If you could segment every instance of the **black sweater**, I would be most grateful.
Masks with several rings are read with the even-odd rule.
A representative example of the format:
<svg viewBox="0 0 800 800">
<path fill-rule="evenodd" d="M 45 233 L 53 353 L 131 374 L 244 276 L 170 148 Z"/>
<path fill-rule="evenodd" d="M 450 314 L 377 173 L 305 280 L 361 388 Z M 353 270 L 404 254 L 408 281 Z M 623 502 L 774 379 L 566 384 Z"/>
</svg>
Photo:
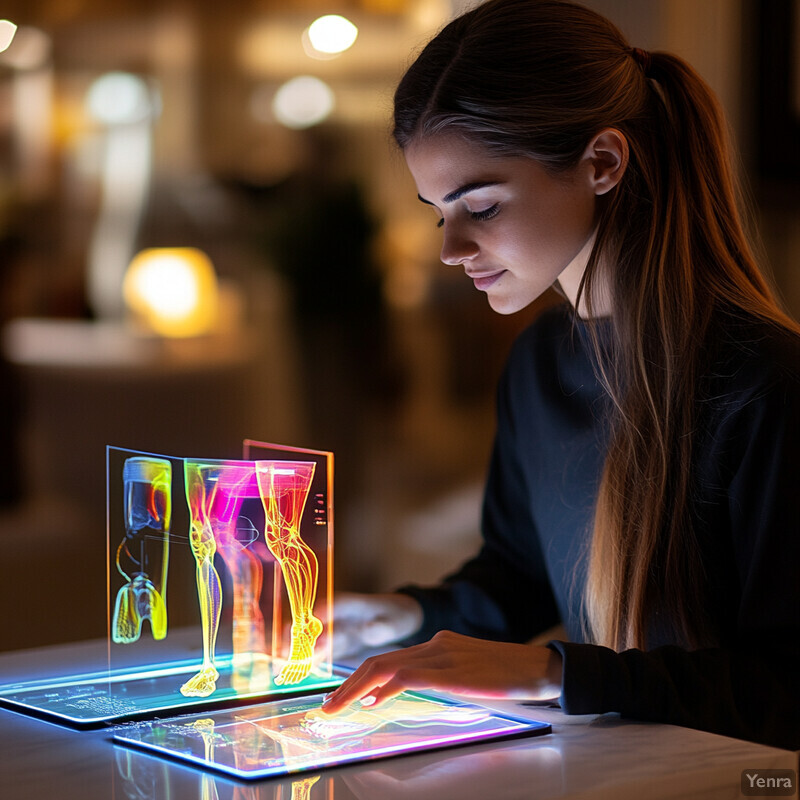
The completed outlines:
<svg viewBox="0 0 800 800">
<path fill-rule="evenodd" d="M 691 511 L 708 584 L 709 608 L 720 646 L 692 651 L 677 646 L 669 634 L 654 633 L 649 649 L 617 652 L 584 642 L 580 603 L 585 577 L 588 538 L 608 434 L 604 421 L 609 399 L 595 377 L 586 327 L 563 306 L 543 314 L 515 343 L 498 392 L 498 425 L 484 502 L 481 552 L 435 588 L 403 587 L 424 606 L 424 627 L 412 641 L 421 641 L 444 629 L 489 639 L 523 642 L 561 621 L 571 641 L 550 643 L 563 657 L 562 706 L 566 713 L 621 712 L 624 716 L 688 726 L 794 749 L 800 748 L 800 483 L 796 467 L 800 453 L 800 340 L 760 324 L 729 324 L 716 339 L 712 365 L 701 383 Z"/>
</svg>

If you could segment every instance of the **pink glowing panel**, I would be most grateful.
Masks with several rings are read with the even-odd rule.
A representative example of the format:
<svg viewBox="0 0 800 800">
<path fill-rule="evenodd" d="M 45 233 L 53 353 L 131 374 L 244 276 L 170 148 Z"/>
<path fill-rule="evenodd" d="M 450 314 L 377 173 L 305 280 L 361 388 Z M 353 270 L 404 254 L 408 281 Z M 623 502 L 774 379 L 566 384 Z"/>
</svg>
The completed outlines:
<svg viewBox="0 0 800 800">
<path fill-rule="evenodd" d="M 207 697 L 216 691 L 219 674 L 216 664 L 216 646 L 223 600 L 222 580 L 215 566 L 215 554 L 220 556 L 229 574 L 232 617 L 232 655 L 235 671 L 243 665 L 248 675 L 257 661 L 267 664 L 277 653 L 270 653 L 267 647 L 264 618 L 259 605 L 263 582 L 263 566 L 252 547 L 262 531 L 267 549 L 279 566 L 273 580 L 280 580 L 288 596 L 291 613 L 290 646 L 286 661 L 274 681 L 276 685 L 294 686 L 301 683 L 311 675 L 314 665 L 314 647 L 323 629 L 322 621 L 313 612 L 317 594 L 318 560 L 312 548 L 303 541 L 300 529 L 316 467 L 314 462 L 280 460 L 228 462 L 212 462 L 187 459 L 185 463 L 185 486 L 191 521 L 190 543 L 197 566 L 196 581 L 201 618 L 203 661 L 197 673 L 180 688 L 186 697 Z M 241 516 L 243 503 L 258 498 L 263 509 L 263 521 L 257 529 L 250 518 Z M 273 624 L 279 625 L 282 620 L 273 612 Z"/>
<path fill-rule="evenodd" d="M 302 686 L 304 672 L 310 668 L 313 674 L 330 675 L 332 660 L 333 554 L 334 520 L 333 487 L 334 461 L 332 452 L 288 447 L 245 439 L 242 457 L 257 464 L 257 475 L 264 498 L 271 498 L 266 508 L 267 543 L 281 567 L 282 577 L 272 583 L 274 620 L 272 628 L 271 654 L 283 664 L 277 680 L 287 689 L 294 685 Z"/>
<path fill-rule="evenodd" d="M 245 502 L 260 499 L 254 463 L 250 462 L 227 462 L 186 459 L 184 463 L 186 496 L 190 517 L 190 545 L 196 565 L 195 579 L 201 622 L 203 659 L 198 672 L 182 685 L 180 691 L 185 697 L 207 697 L 216 691 L 219 674 L 216 663 L 216 646 L 220 627 L 223 597 L 222 580 L 215 564 L 215 556 L 219 557 L 227 569 L 230 580 L 226 594 L 231 602 L 232 652 L 234 659 L 261 657 L 265 662 L 268 657 L 262 612 L 259 603 L 263 581 L 263 567 L 260 560 L 249 550 L 260 534 L 251 518 L 241 515 Z"/>
</svg>

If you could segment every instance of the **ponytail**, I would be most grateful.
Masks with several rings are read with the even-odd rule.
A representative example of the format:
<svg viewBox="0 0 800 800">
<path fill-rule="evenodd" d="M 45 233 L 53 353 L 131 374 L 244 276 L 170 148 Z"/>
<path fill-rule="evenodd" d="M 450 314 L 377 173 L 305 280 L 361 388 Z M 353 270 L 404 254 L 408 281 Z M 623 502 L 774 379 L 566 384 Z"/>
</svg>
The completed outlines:
<svg viewBox="0 0 800 800">
<path fill-rule="evenodd" d="M 716 641 L 705 611 L 708 605 L 702 563 L 690 512 L 694 433 L 697 427 L 699 381 L 707 366 L 707 343 L 720 316 L 756 319 L 798 332 L 798 325 L 783 312 L 758 267 L 742 225 L 740 195 L 724 118 L 712 92 L 690 66 L 672 54 L 655 52 L 641 65 L 649 85 L 648 119 L 631 121 L 626 130 L 634 152 L 630 174 L 601 218 L 598 244 L 586 275 L 584 290 L 591 296 L 601 254 L 605 261 L 612 252 L 615 343 L 612 362 L 601 362 L 601 375 L 615 403 L 615 418 L 597 502 L 585 598 L 592 639 L 617 649 L 647 646 L 647 632 L 657 614 L 663 627 L 670 626 L 675 640 L 693 648 Z"/>
<path fill-rule="evenodd" d="M 715 634 L 703 613 L 708 597 L 690 512 L 694 433 L 698 418 L 697 396 L 715 326 L 724 317 L 755 319 L 798 332 L 798 326 L 781 310 L 752 253 L 739 211 L 740 194 L 724 119 L 711 91 L 691 67 L 671 54 L 632 49 L 614 26 L 595 12 L 564 0 L 490 0 L 450 23 L 428 44 L 400 82 L 395 95 L 395 138 L 401 148 L 442 131 L 454 132 L 501 156 L 532 158 L 556 176 L 575 167 L 593 136 L 608 126 L 624 133 L 631 157 L 622 181 L 599 201 L 597 234 L 579 292 L 591 316 L 597 285 L 612 286 L 611 346 L 601 347 L 597 328 L 590 322 L 598 371 L 611 399 L 610 440 L 597 500 L 584 599 L 591 640 L 614 648 L 645 647 L 655 619 L 669 621 L 676 642 L 690 647 L 713 641 Z"/>
</svg>

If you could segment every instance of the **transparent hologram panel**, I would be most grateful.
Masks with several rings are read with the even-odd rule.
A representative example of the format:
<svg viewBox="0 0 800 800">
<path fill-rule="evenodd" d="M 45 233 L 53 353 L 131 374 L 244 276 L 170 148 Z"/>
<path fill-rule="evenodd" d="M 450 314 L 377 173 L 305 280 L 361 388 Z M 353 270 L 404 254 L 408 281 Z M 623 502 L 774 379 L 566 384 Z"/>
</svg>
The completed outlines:
<svg viewBox="0 0 800 800">
<path fill-rule="evenodd" d="M 528 735 L 549 732 L 549 725 L 512 717 L 473 704 L 451 703 L 404 692 L 393 701 L 374 709 L 357 706 L 341 715 L 332 717 L 320 711 L 322 695 L 255 705 L 246 708 L 129 725 L 115 729 L 114 741 L 143 748 L 243 778 L 253 778 L 312 770 L 349 762 L 495 738 Z"/>
<path fill-rule="evenodd" d="M 116 568 L 125 582 L 117 592 L 111 625 L 111 635 L 114 643 L 129 644 L 140 638 L 144 621 L 148 620 L 154 640 L 163 640 L 167 632 L 166 592 L 169 552 L 169 538 L 172 502 L 171 494 L 172 466 L 169 460 L 153 457 L 133 456 L 125 460 L 123 471 L 125 526 L 124 537 L 116 549 Z"/>
<path fill-rule="evenodd" d="M 116 519 L 130 520 L 130 507 L 148 509 L 159 494 L 157 480 L 140 465 L 162 461 L 171 466 L 173 521 L 166 537 L 171 549 L 164 552 L 164 575 L 169 554 L 170 572 L 180 571 L 179 579 L 170 578 L 170 597 L 179 604 L 183 620 L 198 626 L 196 645 L 202 652 L 196 673 L 183 682 L 179 690 L 188 698 L 205 698 L 216 693 L 220 658 L 231 659 L 233 688 L 245 694 L 301 687 L 310 690 L 329 684 L 332 674 L 330 659 L 313 651 L 323 623 L 312 612 L 316 597 L 319 556 L 312 547 L 303 540 L 301 523 L 317 463 L 297 460 L 303 450 L 273 446 L 271 460 L 261 462 L 261 480 L 257 475 L 256 462 L 209 459 L 184 459 L 109 448 L 109 538 Z M 137 637 L 113 635 L 112 657 L 111 667 L 124 667 L 130 662 L 129 645 L 139 642 Z M 288 596 L 291 613 L 291 647 L 282 647 L 281 591 Z M 115 510 L 114 479 L 121 469 L 124 476 L 126 507 Z M 129 502 L 132 466 L 140 466 L 139 483 L 152 482 L 138 491 L 139 504 Z M 131 592 L 129 574 L 116 563 L 111 571 L 124 579 L 125 585 L 109 589 L 120 598 Z M 116 552 L 117 560 L 130 549 L 129 523 Z M 325 536 L 320 557 L 328 568 L 330 545 Z M 186 656 L 165 646 L 160 660 Z M 327 503 L 327 485 L 313 496 Z M 112 630 L 116 632 L 120 615 L 115 607 Z M 134 579 L 146 572 L 136 562 Z M 191 581 L 186 576 L 188 562 L 193 564 Z M 156 515 L 139 512 L 138 517 L 149 520 Z M 326 571 L 325 590 L 331 592 Z M 150 644 L 158 638 L 154 627 Z"/>
<path fill-rule="evenodd" d="M 272 495 L 277 501 L 266 513 L 276 521 L 285 520 L 274 532 L 279 535 L 272 545 L 276 557 L 282 566 L 282 580 L 274 580 L 272 646 L 273 656 L 286 658 L 288 662 L 280 677 L 282 683 L 298 680 L 308 668 L 309 650 L 314 672 L 330 671 L 332 662 L 333 554 L 333 531 L 334 515 L 333 492 L 334 459 L 332 452 L 245 440 L 243 447 L 243 458 L 265 465 L 258 471 L 261 484 L 272 483 L 272 493 L 267 485 L 261 493 L 265 499 Z M 306 477 L 299 469 L 294 476 L 271 475 L 267 464 L 280 462 L 315 464 L 309 487 L 304 486 Z M 301 494 L 306 494 L 305 507 L 296 523 L 292 518 L 297 516 L 296 504 Z M 267 525 L 268 536 L 272 526 Z"/>
<path fill-rule="evenodd" d="M 107 451 L 107 521 L 109 637 L 107 667 L 112 671 L 134 671 L 152 666 L 190 660 L 201 646 L 200 623 L 195 576 L 195 564 L 189 541 L 190 520 L 184 491 L 184 463 L 182 458 L 130 450 L 108 446 Z M 147 592 L 139 595 L 140 603 L 136 606 L 136 590 L 151 583 L 164 606 L 161 610 L 151 602 L 150 606 L 159 613 L 154 614 L 141 599 L 151 599 Z M 127 612 L 132 604 L 139 618 Z M 223 646 L 221 654 L 230 656 L 230 649 Z M 193 628 L 199 632 L 195 637 L 189 633 Z"/>
<path fill-rule="evenodd" d="M 255 461 L 256 473 L 260 496 L 265 510 L 266 523 L 265 532 L 268 548 L 279 563 L 289 601 L 291 615 L 290 648 L 287 662 L 276 679 L 277 684 L 295 684 L 305 679 L 313 668 L 315 644 L 323 629 L 323 622 L 312 613 L 316 600 L 319 571 L 319 562 L 314 552 L 304 541 L 300 533 L 301 522 L 316 468 L 315 462 L 283 461 Z"/>
<path fill-rule="evenodd" d="M 312 672 L 315 643 L 323 628 L 321 620 L 312 613 L 316 597 L 318 569 L 318 558 L 300 536 L 300 525 L 314 474 L 315 462 L 283 461 L 206 462 L 186 459 L 185 464 L 186 495 L 191 517 L 190 544 L 197 566 L 196 579 L 202 629 L 203 661 L 199 672 L 180 688 L 185 696 L 207 697 L 215 691 L 218 672 L 215 666 L 216 645 L 223 599 L 222 583 L 214 563 L 215 554 L 220 554 L 231 579 L 232 617 L 232 645 L 234 664 L 246 663 L 249 675 L 268 664 L 264 619 L 258 604 L 263 582 L 261 562 L 249 550 L 259 533 L 250 518 L 241 515 L 243 502 L 257 497 L 264 510 L 264 536 L 268 550 L 277 563 L 288 594 L 291 613 L 291 644 L 287 659 L 275 681 L 276 685 L 294 685 L 306 679 Z"/>
<path fill-rule="evenodd" d="M 206 697 L 215 691 L 219 673 L 215 665 L 216 651 L 223 597 L 222 582 L 214 562 L 217 552 L 228 568 L 231 576 L 232 618 L 232 648 L 235 655 L 267 656 L 263 614 L 258 606 L 263 580 L 261 564 L 255 556 L 251 561 L 248 549 L 256 537 L 256 527 L 248 517 L 243 518 L 244 525 L 238 525 L 245 500 L 259 497 L 253 462 L 209 462 L 186 459 L 185 464 L 185 487 L 190 516 L 190 545 L 196 564 L 196 587 L 201 620 L 203 659 L 199 672 L 182 686 L 180 692 L 188 697 Z M 240 528 L 247 533 L 242 539 L 238 534 Z"/>
</svg>

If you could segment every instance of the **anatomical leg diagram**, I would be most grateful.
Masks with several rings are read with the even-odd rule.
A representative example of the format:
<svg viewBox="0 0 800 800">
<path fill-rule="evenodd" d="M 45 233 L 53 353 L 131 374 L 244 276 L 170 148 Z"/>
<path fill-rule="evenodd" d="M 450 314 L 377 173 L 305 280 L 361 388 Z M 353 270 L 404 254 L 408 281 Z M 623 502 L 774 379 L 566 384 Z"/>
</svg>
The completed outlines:
<svg viewBox="0 0 800 800">
<path fill-rule="evenodd" d="M 190 543 L 196 563 L 196 580 L 201 617 L 203 648 L 203 661 L 200 671 L 180 688 L 183 695 L 205 697 L 214 692 L 218 675 L 214 662 L 222 601 L 222 589 L 220 577 L 214 565 L 214 557 L 218 549 L 233 577 L 234 659 L 238 652 L 264 651 L 264 622 L 258 603 L 262 579 L 261 566 L 256 557 L 246 549 L 254 536 L 241 541 L 237 536 L 241 506 L 245 497 L 258 497 L 254 465 L 250 462 L 213 463 L 185 460 L 186 494 L 190 512 Z"/>
<path fill-rule="evenodd" d="M 279 563 L 289 599 L 292 619 L 290 651 L 288 660 L 275 682 L 279 684 L 294 684 L 306 678 L 312 670 L 314 646 L 323 628 L 322 622 L 312 612 L 316 596 L 318 576 L 318 562 L 313 550 L 300 538 L 300 524 L 314 474 L 315 466 L 314 462 L 256 461 L 256 470 L 259 488 L 266 515 L 266 541 L 269 549 Z"/>
<path fill-rule="evenodd" d="M 314 709 L 306 713 L 299 726 L 308 733 L 325 740 L 351 736 L 363 736 L 374 732 L 391 723 L 408 728 L 423 727 L 432 723 L 447 725 L 471 725 L 484 720 L 491 716 L 491 710 L 475 706 L 459 705 L 443 706 L 432 714 L 428 702 L 402 694 L 383 703 L 380 708 L 374 710 L 367 704 L 357 702 L 343 713 L 334 716 L 327 714 L 321 709 Z"/>
<path fill-rule="evenodd" d="M 149 620 L 152 634 L 155 640 L 163 639 L 167 632 L 166 590 L 171 512 L 171 465 L 169 461 L 152 457 L 131 457 L 126 460 L 123 467 L 125 535 L 116 552 L 116 567 L 126 582 L 117 593 L 111 628 L 112 640 L 117 643 L 126 644 L 137 641 L 141 634 L 143 620 Z"/>
<path fill-rule="evenodd" d="M 264 576 L 260 560 L 248 548 L 257 534 L 251 522 L 240 517 L 243 500 L 260 497 L 266 514 L 266 540 L 268 548 L 279 564 L 289 597 L 292 614 L 292 637 L 289 659 L 275 682 L 290 684 L 304 679 L 311 672 L 314 643 L 322 631 L 322 623 L 311 613 L 316 593 L 318 566 L 314 552 L 300 539 L 299 528 L 314 472 L 314 462 L 244 462 L 212 463 L 186 460 L 185 465 L 186 494 L 191 516 L 190 541 L 197 568 L 196 576 L 203 641 L 203 661 L 200 671 L 180 688 L 183 695 L 206 697 L 215 691 L 218 674 L 214 661 L 222 601 L 222 587 L 220 577 L 214 565 L 214 555 L 219 552 L 232 578 L 233 644 L 233 663 L 265 651 L 264 619 L 258 604 Z"/>
</svg>

